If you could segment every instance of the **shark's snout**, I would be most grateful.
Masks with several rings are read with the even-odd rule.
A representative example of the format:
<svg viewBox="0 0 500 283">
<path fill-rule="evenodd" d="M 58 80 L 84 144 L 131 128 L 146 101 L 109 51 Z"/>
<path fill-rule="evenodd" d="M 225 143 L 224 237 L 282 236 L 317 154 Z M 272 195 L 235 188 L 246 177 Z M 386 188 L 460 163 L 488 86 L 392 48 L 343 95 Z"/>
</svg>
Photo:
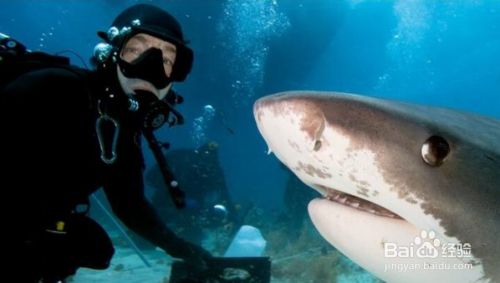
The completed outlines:
<svg viewBox="0 0 500 283">
<path fill-rule="evenodd" d="M 260 99 L 256 101 L 253 106 L 253 112 L 255 119 L 258 122 L 256 123 L 260 122 L 260 110 L 262 106 L 262 99 Z"/>
<path fill-rule="evenodd" d="M 288 156 L 281 151 L 287 152 L 302 151 L 304 150 L 298 146 L 306 141 L 299 143 L 295 140 L 299 137 L 305 137 L 303 131 L 309 131 L 312 137 L 308 140 L 309 147 L 314 146 L 312 139 L 319 130 L 321 123 L 306 119 L 302 120 L 305 116 L 301 114 L 299 110 L 289 97 L 282 97 L 278 94 L 258 99 L 254 104 L 253 109 L 254 117 L 259 131 L 267 144 L 268 150 L 268 154 L 272 152 L 287 166 L 294 166 L 295 161 L 284 156 Z M 277 152 L 273 151 L 278 148 L 282 149 Z"/>
<path fill-rule="evenodd" d="M 259 99 L 255 103 L 253 109 L 255 119 L 258 127 L 270 148 L 277 146 L 281 148 L 291 146 L 294 150 L 301 151 L 301 150 L 314 151 L 320 150 L 323 144 L 322 135 L 325 129 L 325 118 L 322 109 L 313 104 L 305 102 L 302 97 L 290 97 L 277 95 Z M 298 143 L 296 143 L 297 138 L 301 140 L 301 144 L 307 144 L 306 148 L 301 149 L 297 147 Z"/>
</svg>

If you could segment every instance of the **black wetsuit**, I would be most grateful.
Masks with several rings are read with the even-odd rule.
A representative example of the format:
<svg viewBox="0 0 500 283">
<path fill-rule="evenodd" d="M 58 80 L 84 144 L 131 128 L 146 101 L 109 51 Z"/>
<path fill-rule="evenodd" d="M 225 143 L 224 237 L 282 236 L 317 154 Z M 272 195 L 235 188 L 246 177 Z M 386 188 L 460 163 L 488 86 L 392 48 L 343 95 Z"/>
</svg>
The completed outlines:
<svg viewBox="0 0 500 283">
<path fill-rule="evenodd" d="M 175 257 L 188 258 L 196 253 L 197 248 L 176 237 L 161 221 L 144 196 L 142 172 L 144 167 L 140 143 L 140 130 L 125 115 L 116 118 L 121 125 L 116 149 L 117 155 L 116 162 L 110 166 L 100 159 L 101 152 L 96 131 L 96 120 L 98 116 L 97 103 L 107 86 L 117 92 L 117 81 L 110 83 L 105 74 L 79 69 L 75 72 L 64 68 L 50 68 L 31 72 L 23 75 L 8 85 L 1 92 L 1 123 L 3 144 L 1 153 L 3 190 L 5 201 L 10 202 L 8 222 L 15 242 L 12 263 L 25 269 L 19 282 L 35 282 L 45 273 L 71 268 L 57 266 L 62 262 L 69 264 L 67 258 L 59 261 L 53 257 L 62 256 L 67 251 L 70 258 L 82 257 L 71 250 L 71 245 L 88 246 L 87 252 L 93 248 L 102 254 L 96 256 L 99 262 L 93 267 L 106 268 L 114 249 L 105 243 L 96 243 L 103 237 L 93 237 L 86 227 L 79 230 L 88 234 L 81 237 L 88 242 L 72 243 L 62 248 L 62 254 L 52 252 L 60 243 L 57 239 L 52 243 L 53 239 L 46 240 L 47 229 L 54 229 L 57 221 L 66 220 L 72 215 L 76 205 L 86 202 L 90 194 L 102 186 L 115 214 L 130 228 Z M 61 273 L 71 273 L 75 270 L 66 270 Z"/>
</svg>

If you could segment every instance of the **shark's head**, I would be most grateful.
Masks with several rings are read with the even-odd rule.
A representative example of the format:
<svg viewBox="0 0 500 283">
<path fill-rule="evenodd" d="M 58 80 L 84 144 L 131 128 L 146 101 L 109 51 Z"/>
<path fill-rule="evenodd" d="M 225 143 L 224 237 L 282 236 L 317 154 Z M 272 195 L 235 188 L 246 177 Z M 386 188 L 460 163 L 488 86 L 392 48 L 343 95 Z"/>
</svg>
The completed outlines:
<svg viewBox="0 0 500 283">
<path fill-rule="evenodd" d="M 254 104 L 254 114 L 259 130 L 273 153 L 306 184 L 319 191 L 326 198 L 313 200 L 309 205 L 310 216 L 321 234 L 333 245 L 364 268 L 388 282 L 500 282 L 500 148 L 500 121 L 438 108 L 425 107 L 348 94 L 308 92 L 286 92 L 262 98 Z M 463 247 L 472 252 L 468 256 L 463 253 Z"/>
</svg>

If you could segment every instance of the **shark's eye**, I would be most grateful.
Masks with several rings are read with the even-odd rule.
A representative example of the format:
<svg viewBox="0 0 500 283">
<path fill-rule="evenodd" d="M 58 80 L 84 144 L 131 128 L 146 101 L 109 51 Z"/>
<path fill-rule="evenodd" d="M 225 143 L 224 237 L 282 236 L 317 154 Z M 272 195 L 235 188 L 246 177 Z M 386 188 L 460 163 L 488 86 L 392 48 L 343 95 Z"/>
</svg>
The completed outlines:
<svg viewBox="0 0 500 283">
<path fill-rule="evenodd" d="M 435 167 L 439 166 L 443 163 L 450 152 L 450 148 L 449 144 L 443 137 L 439 136 L 432 136 L 426 140 L 421 149 L 422 159 L 429 165 Z"/>
<path fill-rule="evenodd" d="M 322 143 L 320 140 L 316 140 L 314 144 L 314 151 L 317 151 L 321 149 Z"/>
</svg>

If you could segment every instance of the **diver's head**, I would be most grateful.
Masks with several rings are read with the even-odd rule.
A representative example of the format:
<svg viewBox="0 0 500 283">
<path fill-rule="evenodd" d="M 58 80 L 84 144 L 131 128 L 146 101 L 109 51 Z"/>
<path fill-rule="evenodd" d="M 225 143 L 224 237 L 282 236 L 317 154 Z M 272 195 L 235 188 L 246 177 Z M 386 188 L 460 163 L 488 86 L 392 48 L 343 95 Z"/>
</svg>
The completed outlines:
<svg viewBox="0 0 500 283">
<path fill-rule="evenodd" d="M 135 94 L 139 91 L 151 92 L 160 99 L 164 98 L 168 92 L 173 81 L 183 81 L 191 70 L 193 58 L 193 52 L 187 45 L 187 41 L 185 40 L 179 23 L 172 15 L 157 7 L 145 4 L 138 4 L 127 9 L 117 16 L 108 32 L 98 32 L 99 36 L 106 41 L 107 49 L 102 44 L 95 56 L 97 61 L 104 64 L 115 65 L 118 79 L 122 88 L 126 94 L 131 95 Z"/>
</svg>

